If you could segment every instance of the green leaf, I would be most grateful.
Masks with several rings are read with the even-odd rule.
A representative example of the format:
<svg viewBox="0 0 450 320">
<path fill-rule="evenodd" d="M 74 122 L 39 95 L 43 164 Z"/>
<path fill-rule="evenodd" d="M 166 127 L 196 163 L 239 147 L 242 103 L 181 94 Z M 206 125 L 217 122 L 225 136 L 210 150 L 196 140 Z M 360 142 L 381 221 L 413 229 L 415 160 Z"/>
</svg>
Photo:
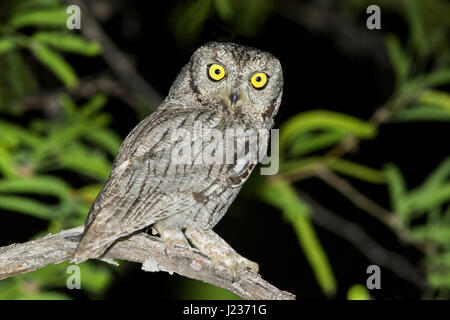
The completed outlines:
<svg viewBox="0 0 450 320">
<path fill-rule="evenodd" d="M 74 70 L 70 64 L 66 62 L 64 58 L 58 53 L 49 48 L 45 45 L 41 43 L 35 42 L 31 46 L 32 51 L 36 58 L 49 69 L 63 82 L 65 86 L 70 87 L 74 87 L 78 85 L 78 79 L 76 74 Z"/>
<path fill-rule="evenodd" d="M 89 133 L 105 125 L 109 122 L 109 115 L 104 115 L 100 114 L 87 121 L 82 119 L 77 119 L 73 122 L 60 127 L 54 128 L 48 138 L 35 149 L 34 160 L 37 163 L 41 163 L 44 159 L 50 155 L 56 155 L 61 153 L 65 153 L 65 148 L 80 137 Z"/>
<path fill-rule="evenodd" d="M 15 164 L 12 158 L 12 157 L 11 153 L 7 149 L 0 145 L 0 173 L 4 175 L 6 177 L 11 178 L 17 176 L 17 174 L 15 170 Z"/>
<path fill-rule="evenodd" d="M 408 204 L 412 211 L 426 211 L 431 210 L 436 207 L 444 204 L 450 200 L 450 182 L 449 184 L 443 185 L 439 187 L 433 188 L 419 188 L 411 192 L 408 197 Z"/>
<path fill-rule="evenodd" d="M 109 286 L 112 280 L 112 275 L 110 270 L 101 266 L 96 266 L 89 262 L 87 262 L 80 265 L 81 281 L 82 288 L 98 294 L 104 292 Z"/>
<path fill-rule="evenodd" d="M 100 44 L 93 42 L 89 42 L 85 40 L 82 36 L 75 34 L 70 33 L 54 32 L 49 32 L 39 31 L 34 34 L 33 37 L 36 41 L 47 44 L 57 49 L 69 52 L 87 56 L 94 56 L 99 54 L 101 50 Z"/>
<path fill-rule="evenodd" d="M 348 160 L 342 159 L 336 159 L 328 163 L 329 168 L 339 173 L 355 178 L 365 181 L 373 183 L 386 183 L 386 179 L 384 171 L 374 169 L 361 164 L 356 163 Z"/>
<path fill-rule="evenodd" d="M 100 153 L 89 149 L 80 144 L 73 144 L 65 150 L 67 151 L 58 155 L 58 166 L 93 178 L 104 182 L 108 177 L 111 170 L 112 164 L 103 153 Z"/>
<path fill-rule="evenodd" d="M 386 45 L 390 58 L 397 80 L 398 84 L 403 83 L 407 78 L 411 67 L 411 63 L 407 54 L 403 49 L 401 44 L 397 37 L 393 35 L 388 35 L 385 40 Z"/>
<path fill-rule="evenodd" d="M 18 295 L 22 293 L 22 292 L 19 280 L 18 282 L 15 276 L 12 278 L 5 279 L 1 281 L 0 282 L 0 300 L 11 300 L 15 299 Z"/>
<path fill-rule="evenodd" d="M 21 51 L 17 50 L 7 51 L 0 55 L 0 83 L 2 84 L 0 87 L 0 109 L 6 110 L 8 112 L 18 115 L 23 112 L 23 108 L 19 106 L 22 99 L 27 95 L 35 93 L 38 86 L 34 73 L 31 69 L 23 56 Z"/>
<path fill-rule="evenodd" d="M 231 1 L 232 0 L 214 0 L 214 6 L 220 18 L 225 21 L 230 21 L 233 17 L 233 5 Z"/>
<path fill-rule="evenodd" d="M 406 219 L 409 212 L 409 209 L 405 199 L 406 195 L 406 189 L 405 182 L 399 168 L 392 164 L 390 164 L 385 166 L 385 173 L 388 183 L 388 188 L 391 202 L 391 206 L 395 212 L 399 214 L 402 219 Z"/>
<path fill-rule="evenodd" d="M 70 300 L 71 298 L 67 295 L 66 294 L 55 291 L 42 291 L 44 292 L 40 292 L 33 294 L 29 294 L 25 293 L 21 295 L 20 295 L 15 299 L 20 300 Z"/>
<path fill-rule="evenodd" d="M 309 206 L 302 201 L 289 183 L 282 181 L 278 181 L 264 187 L 261 194 L 261 198 L 266 202 L 282 210 L 285 217 L 292 225 L 296 233 L 299 242 L 312 268 L 318 282 L 322 290 L 325 294 L 330 296 L 335 294 L 337 285 L 332 270 L 325 252 L 322 247 L 309 217 L 310 211 Z"/>
<path fill-rule="evenodd" d="M 442 224 L 433 224 L 429 225 L 425 225 L 416 227 L 410 230 L 415 238 L 421 241 L 427 242 L 428 241 L 435 243 L 439 245 L 450 247 L 450 225 Z"/>
<path fill-rule="evenodd" d="M 65 114 L 68 118 L 77 116 L 77 106 L 73 100 L 70 96 L 71 95 L 65 94 L 64 93 L 59 96 L 59 101 L 61 106 L 65 113 Z"/>
<path fill-rule="evenodd" d="M 425 104 L 431 104 L 442 107 L 442 108 L 448 110 L 446 111 L 450 112 L 450 94 L 447 93 L 442 91 L 434 90 L 427 90 L 420 94 L 418 98 L 418 101 Z"/>
<path fill-rule="evenodd" d="M 288 153 L 292 156 L 297 157 L 326 148 L 330 147 L 338 143 L 347 136 L 345 133 L 332 131 L 331 132 L 315 133 L 306 133 L 297 138 L 293 143 Z"/>
<path fill-rule="evenodd" d="M 283 162 L 280 166 L 280 172 L 284 174 L 298 174 L 302 172 L 314 169 L 323 165 L 323 158 L 316 156 L 313 156 L 304 158 L 298 160 Z"/>
<path fill-rule="evenodd" d="M 410 28 L 410 34 L 412 41 L 418 52 L 422 56 L 426 56 L 429 52 L 430 47 L 428 39 L 429 39 L 424 27 L 422 14 L 423 6 L 420 5 L 422 1 L 412 0 L 403 1 L 406 15 Z"/>
<path fill-rule="evenodd" d="M 49 195 L 57 197 L 61 199 L 67 198 L 71 190 L 70 186 L 63 180 L 52 176 L 36 176 L 32 177 L 19 179 L 18 178 L 12 179 L 0 179 L 0 193 L 23 193 L 32 194 Z"/>
<path fill-rule="evenodd" d="M 16 44 L 14 42 L 11 38 L 3 38 L 1 39 L 0 40 L 0 55 L 8 51 L 12 50 L 16 48 Z"/>
<path fill-rule="evenodd" d="M 107 98 L 105 94 L 97 93 L 85 104 L 81 107 L 80 117 L 82 118 L 86 118 L 90 117 L 98 111 L 104 107 L 107 102 Z"/>
<path fill-rule="evenodd" d="M 202 300 L 240 300 L 242 299 L 229 291 L 212 285 L 201 281 L 183 277 L 177 281 L 176 296 L 177 299 Z"/>
<path fill-rule="evenodd" d="M 32 132 L 20 126 L 4 121 L 0 119 L 0 136 L 9 138 L 13 137 L 26 145 L 31 146 L 35 146 L 39 145 L 42 141 L 40 137 Z"/>
<path fill-rule="evenodd" d="M 31 10 L 28 12 L 22 12 L 15 15 L 9 20 L 8 24 L 15 28 L 20 28 L 30 26 L 55 26 L 59 27 L 66 26 L 67 15 L 66 14 L 64 8 L 57 8 L 59 9 L 37 10 Z"/>
<path fill-rule="evenodd" d="M 439 86 L 445 85 L 450 83 L 450 68 L 441 68 L 422 75 L 416 77 L 412 80 L 406 83 L 402 88 L 400 92 L 402 96 L 406 96 L 415 95 L 419 92 L 419 94 L 422 90 Z"/>
<path fill-rule="evenodd" d="M 441 289 L 441 288 L 446 289 L 450 289 L 450 271 L 449 273 L 447 269 L 447 272 L 434 272 L 430 273 L 427 277 L 427 281 L 428 283 L 431 287 Z"/>
<path fill-rule="evenodd" d="M 93 184 L 95 185 L 88 185 L 81 188 L 77 190 L 83 200 L 84 201 L 88 203 L 93 203 L 96 198 L 101 190 L 102 189 L 102 185 L 98 184 Z"/>
<path fill-rule="evenodd" d="M 358 284 L 359 285 L 355 285 L 351 286 L 347 293 L 347 300 L 370 300 L 370 295 L 366 287 Z"/>
<path fill-rule="evenodd" d="M 424 183 L 425 188 L 440 188 L 442 183 L 450 176 L 450 157 L 444 159 L 440 164 L 426 179 Z"/>
<path fill-rule="evenodd" d="M 374 137 L 377 131 L 375 126 L 350 116 L 334 112 L 322 110 L 318 110 L 316 111 L 310 111 L 299 114 L 292 117 L 281 126 L 280 131 L 280 148 L 285 148 L 289 145 L 302 134 L 308 131 L 315 130 L 332 130 L 340 132 L 343 134 L 352 134 L 361 138 L 365 138 L 369 139 Z"/>
<path fill-rule="evenodd" d="M 197 39 L 202 29 L 202 27 L 207 19 L 211 10 L 212 0 L 195 0 L 188 2 L 180 2 L 172 14 L 169 20 L 169 24 L 178 42 L 182 45 L 192 45 Z"/>
<path fill-rule="evenodd" d="M 418 104 L 407 108 L 403 108 L 396 110 L 391 119 L 396 122 L 413 122 L 422 121 L 443 122 L 450 121 L 450 111 L 442 108 L 433 104 Z"/>
<path fill-rule="evenodd" d="M 2 209 L 14 212 L 25 214 L 39 218 L 49 220 L 54 218 L 59 214 L 55 211 L 53 206 L 46 205 L 38 201 L 23 197 L 8 195 L 9 196 L 0 195 L 0 209 Z"/>
<path fill-rule="evenodd" d="M 100 129 L 90 132 L 85 135 L 86 139 L 91 142 L 107 151 L 111 156 L 115 157 L 119 149 L 121 143 L 121 139 L 116 133 L 111 130 L 104 128 L 105 129 Z"/>
<path fill-rule="evenodd" d="M 234 7 L 234 11 L 238 13 L 233 17 L 234 27 L 234 31 L 243 36 L 248 38 L 253 37 L 258 33 L 266 21 L 272 9 L 273 5 L 273 0 L 233 0 Z"/>
<path fill-rule="evenodd" d="M 450 121 L 450 95 L 444 92 L 436 90 L 427 90 L 418 92 L 416 99 L 416 103 L 406 108 L 401 108 L 393 114 L 393 120 L 396 121 Z"/>
<path fill-rule="evenodd" d="M 39 288 L 43 289 L 61 286 L 66 286 L 67 273 L 65 273 L 66 269 L 69 264 L 67 261 L 61 263 L 55 264 L 51 264 L 37 270 L 17 276 L 17 280 L 18 279 L 24 282 L 32 283 Z M 48 235 L 48 229 L 40 236 Z M 38 238 L 35 235 L 34 239 Z"/>
</svg>

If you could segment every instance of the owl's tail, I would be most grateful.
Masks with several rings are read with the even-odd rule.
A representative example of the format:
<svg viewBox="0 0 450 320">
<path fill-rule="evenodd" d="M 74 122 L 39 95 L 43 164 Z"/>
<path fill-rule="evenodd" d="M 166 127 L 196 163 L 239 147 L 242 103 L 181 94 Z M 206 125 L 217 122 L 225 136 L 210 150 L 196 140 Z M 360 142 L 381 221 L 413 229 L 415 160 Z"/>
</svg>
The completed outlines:
<svg viewBox="0 0 450 320">
<path fill-rule="evenodd" d="M 112 237 L 104 234 L 100 234 L 96 232 L 93 232 L 88 228 L 83 234 L 81 239 L 77 246 L 76 250 L 71 262 L 78 264 L 85 261 L 85 260 L 97 258 L 103 255 L 108 248 L 114 243 L 117 237 Z"/>
</svg>

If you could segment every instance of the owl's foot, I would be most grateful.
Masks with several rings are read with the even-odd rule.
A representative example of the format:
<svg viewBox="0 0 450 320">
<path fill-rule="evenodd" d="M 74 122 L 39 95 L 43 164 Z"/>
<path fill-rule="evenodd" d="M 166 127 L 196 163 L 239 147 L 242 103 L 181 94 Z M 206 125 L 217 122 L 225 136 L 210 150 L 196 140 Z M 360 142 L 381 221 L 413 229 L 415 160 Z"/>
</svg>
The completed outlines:
<svg viewBox="0 0 450 320">
<path fill-rule="evenodd" d="M 239 269 L 250 269 L 257 273 L 259 269 L 258 264 L 238 254 L 234 249 L 212 230 L 186 229 L 185 234 L 186 236 L 200 251 L 211 259 L 213 268 L 220 264 L 222 264 L 233 272 L 233 278 L 236 278 Z"/>
<path fill-rule="evenodd" d="M 171 229 L 166 228 L 157 226 L 153 226 L 153 230 L 156 230 L 160 235 L 162 240 L 163 240 L 165 247 L 166 255 L 174 245 L 183 247 L 187 247 L 189 248 L 191 247 L 185 236 L 181 230 Z"/>
<path fill-rule="evenodd" d="M 259 271 L 259 267 L 257 263 L 250 260 L 242 256 L 233 250 L 227 250 L 222 253 L 214 252 L 209 256 L 212 262 L 213 268 L 219 264 L 222 264 L 231 270 L 233 274 L 233 279 L 236 279 L 239 269 L 250 269 L 256 273 Z"/>
</svg>

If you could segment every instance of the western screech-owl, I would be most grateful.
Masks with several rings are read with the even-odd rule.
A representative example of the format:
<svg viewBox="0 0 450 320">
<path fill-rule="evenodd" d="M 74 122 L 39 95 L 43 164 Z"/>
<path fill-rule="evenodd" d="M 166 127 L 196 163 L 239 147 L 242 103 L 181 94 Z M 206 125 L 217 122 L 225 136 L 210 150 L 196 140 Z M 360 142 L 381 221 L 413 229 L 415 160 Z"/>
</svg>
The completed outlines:
<svg viewBox="0 0 450 320">
<path fill-rule="evenodd" d="M 255 166 L 267 150 L 268 134 L 281 102 L 283 83 L 281 66 L 278 60 L 269 53 L 237 44 L 212 42 L 201 46 L 182 69 L 174 82 L 166 99 L 157 109 L 134 128 L 122 144 L 116 158 L 109 178 L 91 208 L 85 224 L 85 230 L 76 250 L 73 261 L 77 263 L 100 256 L 118 239 L 149 226 L 159 233 L 168 248 L 172 245 L 193 245 L 216 262 L 235 268 L 243 266 L 257 270 L 257 264 L 240 256 L 215 233 L 211 230 L 223 216 Z"/>
</svg>

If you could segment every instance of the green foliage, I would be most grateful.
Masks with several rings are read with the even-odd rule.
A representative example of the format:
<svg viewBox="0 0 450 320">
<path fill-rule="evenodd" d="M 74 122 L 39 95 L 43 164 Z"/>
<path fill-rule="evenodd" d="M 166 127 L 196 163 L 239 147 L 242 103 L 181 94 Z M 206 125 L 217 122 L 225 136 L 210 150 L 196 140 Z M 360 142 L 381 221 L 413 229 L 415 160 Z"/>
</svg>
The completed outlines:
<svg viewBox="0 0 450 320">
<path fill-rule="evenodd" d="M 370 300 L 370 296 L 368 291 L 366 287 L 362 285 L 357 284 L 350 287 L 347 293 L 347 300 Z"/>
<path fill-rule="evenodd" d="M 347 139 L 376 139 L 377 129 L 373 123 L 365 122 L 350 116 L 324 110 L 316 110 L 301 113 L 294 116 L 280 126 L 280 171 L 282 176 L 295 181 L 296 177 L 324 168 L 349 177 L 370 183 L 383 184 L 387 183 L 393 210 L 400 224 L 400 232 L 410 235 L 410 240 L 421 246 L 432 246 L 439 253 L 426 255 L 428 283 L 436 289 L 448 288 L 448 281 L 450 274 L 448 261 L 449 227 L 449 210 L 444 214 L 445 206 L 449 207 L 450 187 L 448 180 L 450 165 L 449 160 L 444 161 L 421 186 L 408 191 L 400 169 L 389 163 L 383 170 L 372 168 L 366 165 L 338 157 L 328 156 L 327 151 L 335 147 Z M 403 45 L 396 35 L 388 35 L 385 42 L 396 78 L 396 86 L 394 94 L 384 107 L 390 121 L 450 121 L 449 94 L 437 88 L 450 84 L 450 63 L 448 42 L 444 41 L 446 35 L 450 35 L 450 27 L 447 16 L 439 13 L 438 18 L 445 20 L 446 28 L 438 24 L 430 12 L 437 13 L 437 8 L 442 8 L 450 14 L 450 7 L 437 0 L 427 2 L 418 0 L 391 2 L 378 1 L 350 0 L 344 2 L 348 10 L 365 11 L 368 5 L 376 4 L 404 15 L 406 21 L 410 26 L 410 36 L 407 46 Z M 267 179 L 265 188 L 261 188 L 261 198 L 282 211 L 295 230 L 301 246 L 325 294 L 334 291 L 334 279 L 324 251 L 321 247 L 310 223 L 308 214 L 314 214 L 296 193 L 293 184 L 278 178 L 275 183 Z M 348 299 L 368 299 L 368 293 L 357 286 L 351 288 L 348 293 Z M 427 222 L 417 225 L 420 217 L 427 217 Z"/>
<path fill-rule="evenodd" d="M 71 66 L 65 61 L 63 57 L 42 43 L 37 42 L 32 44 L 31 48 L 33 53 L 38 60 L 44 65 L 50 69 L 67 87 L 75 87 L 78 83 L 77 75 Z"/>
<path fill-rule="evenodd" d="M 89 42 L 80 36 L 75 34 L 68 33 L 41 31 L 33 34 L 33 38 L 38 42 L 47 44 L 57 49 L 68 52 L 88 56 L 94 56 L 99 54 L 101 49 L 100 45 L 96 43 Z"/>
<path fill-rule="evenodd" d="M 99 44 L 86 41 L 82 36 L 67 30 L 66 23 L 67 16 L 64 6 L 58 1 L 41 1 L 22 0 L 8 2 L 9 6 L 8 17 L 4 22 L 0 21 L 0 67 L 1 71 L 0 78 L 0 109 L 12 112 L 20 112 L 19 103 L 22 98 L 37 91 L 39 82 L 35 74 L 30 70 L 29 61 L 25 62 L 22 56 L 24 51 L 30 51 L 38 62 L 51 73 L 68 88 L 76 87 L 79 81 L 78 77 L 74 69 L 60 52 L 89 56 L 98 55 L 101 51 Z M 34 31 L 31 35 L 22 31 L 26 26 Z"/>
<path fill-rule="evenodd" d="M 82 106 L 78 106 L 65 94 L 60 97 L 62 112 L 57 122 L 50 119 L 34 119 L 28 128 L 0 120 L 0 135 L 8 138 L 0 140 L 0 150 L 4 156 L 0 158 L 0 171 L 3 177 L 0 178 L 0 209 L 32 216 L 50 222 L 48 232 L 58 232 L 62 229 L 76 226 L 83 223 L 91 204 L 100 190 L 100 183 L 104 182 L 108 176 L 112 165 L 111 158 L 118 149 L 121 140 L 107 126 L 111 118 L 101 111 L 107 100 L 104 95 L 98 94 Z M 0 281 L 0 295 L 12 299 L 67 299 L 71 297 L 54 290 L 65 286 L 67 263 L 47 267 L 25 275 Z M 98 296 L 102 294 L 111 281 L 110 272 L 105 268 L 100 268 L 88 261 L 81 266 L 82 282 L 84 289 Z M 65 180 L 59 176 L 58 169 L 92 178 L 96 184 L 88 184 L 81 188 L 74 188 L 69 181 Z M 102 133 L 94 138 L 92 132 L 97 130 Z M 53 199 L 49 204 L 44 199 Z"/>
<path fill-rule="evenodd" d="M 168 26 L 180 46 L 184 48 L 194 46 L 203 31 L 208 20 L 216 16 L 231 28 L 232 32 L 231 37 L 237 36 L 252 37 L 256 35 L 262 27 L 271 12 L 273 5 L 273 0 L 248 0 L 244 1 L 238 0 L 191 0 L 187 1 L 179 1 L 171 13 L 168 20 Z"/>
<path fill-rule="evenodd" d="M 103 111 L 108 99 L 100 93 L 79 106 L 67 93 L 58 94 L 58 113 L 52 117 L 33 116 L 27 124 L 16 120 L 25 111 L 22 104 L 24 97 L 43 91 L 36 70 L 52 74 L 67 89 L 76 88 L 80 81 L 76 70 L 66 59 L 68 54 L 90 58 L 101 53 L 101 47 L 66 29 L 66 14 L 63 4 L 57 0 L 19 0 L 8 2 L 7 10 L 0 11 L 0 112 L 8 116 L 0 121 L 0 210 L 31 216 L 48 222 L 48 228 L 37 233 L 35 237 L 82 224 L 90 207 L 107 177 L 121 140 L 108 126 L 112 117 Z M 333 296 L 338 289 L 332 265 L 316 233 L 310 217 L 315 211 L 298 195 L 294 177 L 324 168 L 340 175 L 372 184 L 386 184 L 397 232 L 412 243 L 424 248 L 424 264 L 429 286 L 437 290 L 450 289 L 450 157 L 441 162 L 419 186 L 409 188 L 400 168 L 388 162 L 382 170 L 339 156 L 330 156 L 328 152 L 351 139 L 369 140 L 378 138 L 376 123 L 333 111 L 317 109 L 296 114 L 280 126 L 280 175 L 263 180 L 257 187 L 259 198 L 279 210 L 295 232 L 299 245 L 311 267 L 321 289 L 328 296 Z M 390 122 L 450 121 L 450 95 L 444 91 L 450 83 L 450 4 L 443 0 L 413 0 L 393 1 L 371 0 L 346 0 L 339 3 L 349 11 L 360 14 L 371 4 L 377 4 L 403 18 L 409 29 L 408 39 L 401 39 L 395 34 L 386 35 L 385 41 L 396 83 L 394 92 L 383 107 Z M 194 47 L 210 20 L 217 18 L 229 31 L 231 37 L 253 37 L 261 30 L 276 3 L 272 0 L 190 0 L 177 2 L 167 20 L 169 27 L 180 46 L 188 49 Z M 0 281 L 0 299 L 70 299 L 70 292 L 60 290 L 65 287 L 67 262 L 40 269 L 34 272 Z M 93 297 L 101 297 L 112 281 L 111 269 L 91 262 L 81 264 L 82 286 Z M 236 297 L 223 290 L 184 278 L 180 283 L 190 296 L 180 294 L 180 298 L 203 299 L 217 298 L 230 299 Z M 347 299 L 370 299 L 367 289 L 359 284 L 348 289 Z M 81 177 L 82 186 L 72 186 L 71 175 Z"/>
<path fill-rule="evenodd" d="M 324 110 L 317 110 L 297 114 L 281 125 L 280 132 L 280 173 L 291 176 L 325 166 L 332 170 L 351 177 L 374 183 L 385 183 L 384 172 L 344 159 L 327 159 L 323 156 L 309 154 L 326 151 L 326 149 L 333 147 L 348 137 L 353 136 L 363 139 L 371 139 L 376 136 L 377 130 L 372 124 L 360 120 L 351 116 Z M 309 216 L 312 212 L 310 207 L 302 200 L 291 183 L 281 179 L 274 182 L 267 182 L 261 190 L 260 195 L 261 199 L 282 211 L 287 222 L 292 224 L 300 245 L 310 265 L 323 292 L 329 296 L 333 296 L 338 288 L 330 263 L 324 250 L 321 245 Z"/>
<path fill-rule="evenodd" d="M 450 158 L 448 158 L 437 168 L 432 172 L 422 185 L 407 192 L 404 179 L 399 169 L 395 166 L 391 164 L 386 167 L 386 174 L 388 181 L 389 190 L 393 208 L 400 218 L 400 221 L 405 225 L 410 225 L 414 218 L 428 212 L 432 212 L 435 208 L 440 208 L 450 201 Z"/>
<path fill-rule="evenodd" d="M 228 291 L 224 289 L 214 286 L 210 284 L 188 278 L 182 278 L 177 282 L 176 299 L 199 300 L 241 300 L 239 297 Z"/>
<path fill-rule="evenodd" d="M 265 187 L 261 193 L 261 198 L 268 203 L 280 209 L 283 213 L 285 218 L 293 227 L 296 232 L 300 246 L 302 247 L 304 253 L 314 272 L 319 284 L 326 295 L 331 296 L 335 294 L 336 290 L 336 281 L 331 268 L 330 264 L 317 236 L 309 216 L 311 211 L 308 205 L 302 201 L 290 184 L 282 181 L 278 181 Z"/>
<path fill-rule="evenodd" d="M 46 26 L 57 27 L 61 27 L 66 25 L 67 16 L 63 7 L 61 7 L 54 9 L 48 9 L 28 11 L 20 12 L 12 16 L 7 25 L 17 29 L 30 26 L 39 27 Z"/>
<path fill-rule="evenodd" d="M 35 118 L 27 125 L 19 125 L 0 119 L 0 210 L 24 214 L 48 221 L 48 230 L 37 233 L 35 237 L 82 224 L 93 201 L 100 190 L 99 184 L 103 183 L 108 176 L 112 164 L 111 157 L 115 155 L 120 144 L 120 138 L 106 126 L 110 123 L 110 116 L 100 111 L 108 100 L 104 95 L 98 94 L 80 107 L 66 94 L 61 94 L 58 101 L 61 109 L 57 119 L 47 118 L 43 119 Z M 101 47 L 97 44 L 86 41 L 82 36 L 67 30 L 65 7 L 57 0 L 22 0 L 10 2 L 8 16 L 3 25 L 0 23 L 0 112 L 6 112 L 11 116 L 20 115 L 22 111 L 21 102 L 23 98 L 39 90 L 39 80 L 23 57 L 28 50 L 36 59 L 31 63 L 38 63 L 54 75 L 68 88 L 76 87 L 79 81 L 76 71 L 66 60 L 64 53 L 76 54 L 91 57 L 99 54 Z M 68 262 L 55 265 L 50 265 L 37 271 L 0 281 L 0 299 L 70 299 L 69 295 L 60 291 L 66 284 Z M 82 287 L 96 297 L 100 297 L 111 282 L 111 271 L 90 262 L 81 265 Z M 78 175 L 88 177 L 94 182 L 77 189 L 57 172 L 72 172 Z M 22 33 L 24 27 L 32 28 L 32 32 Z"/>
<path fill-rule="evenodd" d="M 14 277 L 13 279 L 4 280 L 0 282 L 0 300 L 6 299 L 29 300 L 68 300 L 72 298 L 66 293 L 56 290 L 61 287 L 65 287 L 68 276 L 66 270 L 70 264 L 67 261 L 62 263 L 49 265 L 33 272 Z M 98 266 L 91 263 L 84 263 L 80 265 L 80 272 L 82 289 L 98 295 L 103 294 L 108 288 L 112 279 L 112 274 L 110 270 L 102 266 Z"/>
<path fill-rule="evenodd" d="M 437 289 L 450 289 L 450 258 L 450 158 L 447 158 L 428 176 L 422 184 L 413 189 L 408 190 L 406 186 L 405 179 L 398 168 L 392 164 L 385 167 L 386 173 L 393 208 L 400 219 L 401 223 L 415 241 L 433 249 L 425 260 L 427 268 L 427 277 L 429 285 Z M 426 223 L 419 223 L 417 222 L 424 218 Z"/>
<path fill-rule="evenodd" d="M 373 138 L 376 134 L 376 128 L 370 124 L 350 116 L 334 112 L 322 110 L 317 110 L 313 111 L 305 112 L 294 116 L 284 123 L 280 129 L 280 147 L 282 151 L 285 145 L 294 148 L 295 155 L 311 151 L 315 151 L 322 148 L 335 144 L 347 136 L 352 134 L 361 138 Z M 305 137 L 304 133 L 308 133 L 311 135 Z M 320 132 L 319 130 L 325 131 L 325 133 Z M 306 141 L 306 147 L 303 146 Z"/>
</svg>

